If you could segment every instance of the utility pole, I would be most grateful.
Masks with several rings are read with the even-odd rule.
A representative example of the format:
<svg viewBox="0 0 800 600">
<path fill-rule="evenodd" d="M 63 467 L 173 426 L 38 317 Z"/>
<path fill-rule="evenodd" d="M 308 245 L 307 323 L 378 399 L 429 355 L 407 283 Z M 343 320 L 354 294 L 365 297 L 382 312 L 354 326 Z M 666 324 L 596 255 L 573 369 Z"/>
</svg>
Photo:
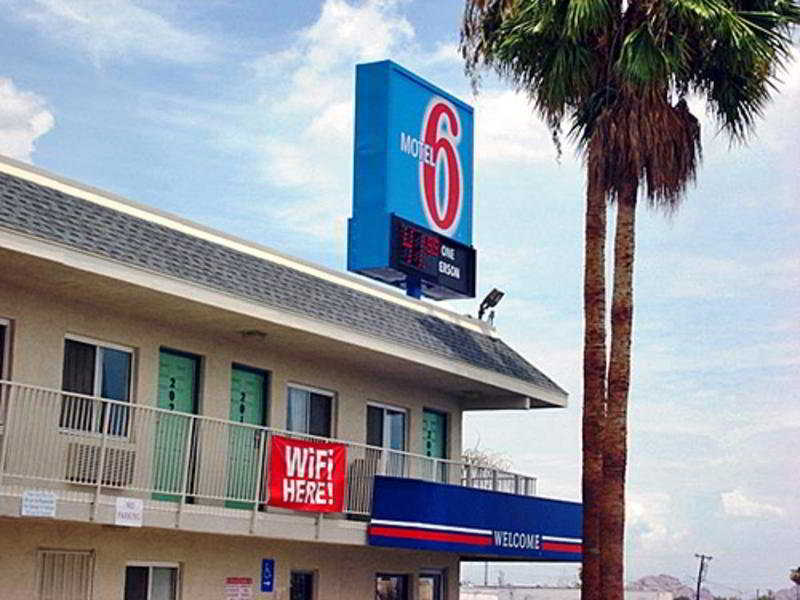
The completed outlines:
<svg viewBox="0 0 800 600">
<path fill-rule="evenodd" d="M 707 561 L 709 562 L 713 557 L 709 555 L 699 554 L 695 554 L 695 557 L 699 558 L 700 562 L 697 581 L 695 600 L 700 600 L 700 595 L 701 583 L 705 576 L 705 572 L 707 569 Z"/>
</svg>

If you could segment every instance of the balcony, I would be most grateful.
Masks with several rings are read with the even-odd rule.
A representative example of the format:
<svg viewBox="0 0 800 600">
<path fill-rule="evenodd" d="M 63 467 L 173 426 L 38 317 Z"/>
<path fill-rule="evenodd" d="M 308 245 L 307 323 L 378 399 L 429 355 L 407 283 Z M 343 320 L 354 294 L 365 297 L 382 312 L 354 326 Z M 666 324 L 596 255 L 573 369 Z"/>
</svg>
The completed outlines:
<svg viewBox="0 0 800 600">
<path fill-rule="evenodd" d="M 296 433 L 98 398 L 0 380 L 0 516 L 20 516 L 20 499 L 26 490 L 52 491 L 58 500 L 57 518 L 113 524 L 116 497 L 138 498 L 144 501 L 144 525 L 209 532 L 365 544 L 365 520 L 371 514 L 373 485 L 376 474 L 533 496 L 537 490 L 535 478 L 452 460 L 439 459 L 339 440 L 347 446 L 347 478 L 344 503 L 344 515 L 319 516 L 268 507 L 267 488 L 263 484 L 272 436 L 277 434 L 302 439 L 320 439 Z"/>
</svg>

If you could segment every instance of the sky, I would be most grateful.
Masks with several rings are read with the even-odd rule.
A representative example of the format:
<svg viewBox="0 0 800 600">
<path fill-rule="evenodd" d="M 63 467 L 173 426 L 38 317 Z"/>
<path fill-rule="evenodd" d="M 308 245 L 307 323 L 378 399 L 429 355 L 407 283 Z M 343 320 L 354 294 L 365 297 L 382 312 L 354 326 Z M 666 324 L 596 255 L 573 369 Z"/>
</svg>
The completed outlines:
<svg viewBox="0 0 800 600">
<path fill-rule="evenodd" d="M 478 300 L 447 303 L 453 311 L 476 314 L 479 299 L 495 286 L 506 292 L 494 320 L 501 337 L 571 393 L 568 409 L 468 414 L 465 418 L 465 445 L 506 456 L 518 472 L 537 475 L 541 495 L 576 500 L 580 499 L 580 457 L 583 215 L 585 176 L 572 147 L 558 157 L 544 125 L 533 116 L 526 99 L 488 74 L 474 97 L 457 50 L 462 3 L 456 0 L 296 0 L 289 2 L 235 0 L 0 0 L 0 153 L 337 270 L 346 269 L 346 220 L 351 214 L 354 65 L 389 57 L 476 107 L 474 244 L 478 258 Z M 698 180 L 674 216 L 641 209 L 638 213 L 632 386 L 630 394 L 626 580 L 664 572 L 690 582 L 697 572 L 696 553 L 710 554 L 709 588 L 726 595 L 789 587 L 788 571 L 800 561 L 800 251 L 800 62 L 783 73 L 779 91 L 747 146 L 731 146 L 696 101 L 691 105 L 702 118 L 704 161 Z M 517 582 L 566 583 L 575 580 L 575 566 L 492 564 L 489 578 Z M 467 565 L 462 577 L 482 582 L 483 565 Z"/>
</svg>

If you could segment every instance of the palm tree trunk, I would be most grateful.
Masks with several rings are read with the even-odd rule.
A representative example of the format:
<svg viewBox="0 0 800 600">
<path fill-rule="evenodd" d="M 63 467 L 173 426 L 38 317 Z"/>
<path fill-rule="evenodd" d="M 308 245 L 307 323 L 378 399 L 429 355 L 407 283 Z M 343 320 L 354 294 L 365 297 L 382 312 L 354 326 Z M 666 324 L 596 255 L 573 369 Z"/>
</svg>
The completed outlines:
<svg viewBox="0 0 800 600">
<path fill-rule="evenodd" d="M 638 184 L 635 179 L 625 184 L 620 192 L 617 204 L 617 220 L 614 250 L 614 276 L 611 313 L 611 345 L 608 372 L 608 399 L 606 420 L 604 429 L 603 482 L 603 493 L 601 513 L 601 529 L 603 540 L 601 566 L 604 600 L 623 600 L 624 564 L 625 483 L 627 453 L 627 408 L 629 387 L 633 306 L 633 271 L 635 240 L 635 211 Z"/>
<path fill-rule="evenodd" d="M 602 449 L 600 445 L 605 409 L 606 346 L 605 255 L 606 230 L 607 226 L 605 192 L 592 162 L 597 159 L 590 156 L 587 171 L 587 192 L 585 236 L 584 284 L 583 420 L 582 433 L 583 472 L 582 477 L 583 515 L 583 559 L 581 575 L 581 600 L 603 600 L 601 573 L 599 495 L 601 490 L 603 473 Z"/>
</svg>

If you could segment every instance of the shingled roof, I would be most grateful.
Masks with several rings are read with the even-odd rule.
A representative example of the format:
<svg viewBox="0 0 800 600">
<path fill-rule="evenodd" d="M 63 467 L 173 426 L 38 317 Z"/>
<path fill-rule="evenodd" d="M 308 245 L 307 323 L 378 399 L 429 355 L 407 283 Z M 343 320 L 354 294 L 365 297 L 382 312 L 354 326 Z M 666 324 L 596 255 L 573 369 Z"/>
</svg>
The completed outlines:
<svg viewBox="0 0 800 600">
<path fill-rule="evenodd" d="M 335 324 L 426 352 L 519 379 L 560 395 L 566 395 L 560 387 L 499 339 L 384 298 L 280 264 L 141 218 L 122 212 L 4 172 L 0 172 L 0 228 L 60 244 L 101 257 L 228 293 L 278 309 Z"/>
</svg>

